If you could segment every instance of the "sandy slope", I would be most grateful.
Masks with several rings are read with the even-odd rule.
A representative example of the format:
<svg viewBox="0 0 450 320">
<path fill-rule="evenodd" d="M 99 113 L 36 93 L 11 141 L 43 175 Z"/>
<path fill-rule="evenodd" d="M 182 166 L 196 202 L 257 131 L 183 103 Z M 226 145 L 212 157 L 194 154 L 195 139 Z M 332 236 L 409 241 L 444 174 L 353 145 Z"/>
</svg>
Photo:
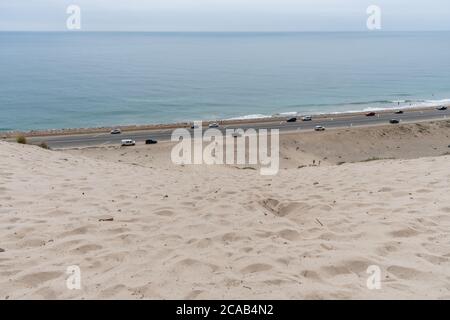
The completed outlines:
<svg viewBox="0 0 450 320">
<path fill-rule="evenodd" d="M 275 177 L 263 177 L 255 170 L 246 170 L 229 167 L 175 167 L 169 164 L 163 143 L 146 153 L 138 148 L 125 151 L 113 149 L 75 151 L 71 153 L 48 151 L 35 147 L 0 143 L 0 246 L 5 251 L 0 253 L 0 298 L 101 298 L 151 299 L 160 298 L 266 298 L 270 299 L 315 298 L 450 298 L 450 155 L 409 160 L 388 160 L 328 166 L 298 168 L 297 163 L 291 163 Z M 66 267 L 79 264 L 82 272 L 82 289 L 71 291 L 66 288 Z M 382 290 L 367 290 L 368 265 L 379 265 L 383 272 Z M 98 221 L 110 218 L 114 221 Z"/>
<path fill-rule="evenodd" d="M 358 162 L 376 159 L 412 159 L 421 157 L 438 156 L 450 154 L 450 120 L 409 124 L 352 128 L 329 130 L 322 132 L 310 132 L 300 131 L 296 133 L 280 135 L 280 155 L 281 169 L 290 169 L 317 164 L 326 165 Z M 140 145 L 130 149 L 113 146 L 98 148 L 84 148 L 67 150 L 70 154 L 87 156 L 95 159 L 126 163 L 148 167 L 160 168 L 167 165 L 168 157 L 174 144 L 169 142 L 165 142 L 150 146 Z M 122 136 L 126 138 L 126 132 Z"/>
</svg>

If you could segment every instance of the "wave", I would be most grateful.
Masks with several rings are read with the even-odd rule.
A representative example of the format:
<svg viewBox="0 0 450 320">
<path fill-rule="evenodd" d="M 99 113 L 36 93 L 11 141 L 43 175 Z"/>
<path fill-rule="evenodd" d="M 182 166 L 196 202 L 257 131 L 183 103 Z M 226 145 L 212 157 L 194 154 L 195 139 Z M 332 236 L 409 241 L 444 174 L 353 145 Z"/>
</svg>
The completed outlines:
<svg viewBox="0 0 450 320">
<path fill-rule="evenodd" d="M 248 120 L 257 119 L 268 118 L 272 117 L 272 115 L 254 114 L 249 114 L 251 115 L 247 115 L 236 117 L 230 118 L 226 120 Z"/>
<path fill-rule="evenodd" d="M 329 104 L 314 104 L 291 106 L 285 109 L 294 108 L 301 108 L 305 110 L 301 111 L 286 111 L 268 115 L 269 114 L 253 114 L 230 118 L 225 120 L 244 120 L 270 118 L 295 116 L 310 115 L 337 114 L 353 113 L 373 111 L 377 111 L 407 109 L 433 107 L 437 107 L 443 105 L 450 105 L 450 98 L 445 99 L 429 100 L 380 100 L 360 102 L 340 103 L 331 105 Z M 366 106 L 358 109 L 351 108 L 351 106 Z"/>
</svg>

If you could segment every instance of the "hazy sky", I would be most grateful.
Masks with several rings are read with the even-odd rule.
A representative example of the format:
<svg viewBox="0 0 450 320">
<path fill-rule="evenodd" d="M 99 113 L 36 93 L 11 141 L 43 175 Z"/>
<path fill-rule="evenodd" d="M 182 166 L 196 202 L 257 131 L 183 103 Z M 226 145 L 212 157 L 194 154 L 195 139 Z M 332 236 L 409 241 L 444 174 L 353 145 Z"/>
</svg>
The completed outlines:
<svg viewBox="0 0 450 320">
<path fill-rule="evenodd" d="M 89 31 L 97 30 L 142 31 L 341 31 L 346 30 L 353 31 L 366 30 L 367 6 L 374 4 L 382 8 L 382 30 L 450 30 L 450 0 L 444 0 L 0 0 L 0 30 L 65 30 L 67 16 L 66 11 L 67 5 L 74 4 L 80 6 L 82 14 L 82 30 Z"/>
</svg>

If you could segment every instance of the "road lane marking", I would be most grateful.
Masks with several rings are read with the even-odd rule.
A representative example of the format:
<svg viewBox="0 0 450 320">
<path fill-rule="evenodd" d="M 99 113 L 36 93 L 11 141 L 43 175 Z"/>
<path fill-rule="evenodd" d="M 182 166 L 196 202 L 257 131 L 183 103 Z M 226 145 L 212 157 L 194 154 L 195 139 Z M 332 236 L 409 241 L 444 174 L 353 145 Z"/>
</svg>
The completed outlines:
<svg viewBox="0 0 450 320">
<path fill-rule="evenodd" d="M 59 144 L 63 145 L 76 144 L 94 144 L 98 143 L 102 145 L 117 143 L 121 140 L 104 140 L 110 135 L 106 133 L 101 133 L 91 136 L 83 136 L 72 139 L 69 137 L 60 137 L 53 140 L 49 136 L 47 139 L 44 137 L 37 137 L 31 140 L 42 141 L 46 140 L 50 144 Z M 390 113 L 377 116 L 376 121 L 371 121 L 363 117 L 359 119 L 352 118 L 353 122 L 349 123 L 348 119 L 327 118 L 327 120 L 334 121 L 333 124 L 329 123 L 331 128 L 335 128 L 358 125 L 360 124 L 369 126 L 374 125 L 382 125 L 384 121 L 389 121 L 392 116 Z M 432 114 L 431 112 L 424 115 L 423 111 L 416 113 L 408 113 L 401 116 L 405 122 L 424 121 L 430 121 L 444 119 L 448 119 L 448 114 L 437 113 Z M 314 122 L 310 125 L 304 124 L 305 125 L 295 124 L 290 125 L 282 121 L 278 125 L 277 123 L 269 124 L 247 124 L 242 127 L 264 128 L 266 129 L 273 128 L 278 128 L 282 130 L 290 130 L 294 129 L 298 130 L 305 129 L 313 129 L 315 124 L 320 122 Z M 138 133 L 134 135 L 130 134 L 136 141 L 140 137 L 150 136 L 161 139 L 170 139 L 170 133 L 172 130 L 167 130 L 156 132 L 151 131 Z M 234 127 L 234 125 L 224 126 L 223 130 Z"/>
</svg>

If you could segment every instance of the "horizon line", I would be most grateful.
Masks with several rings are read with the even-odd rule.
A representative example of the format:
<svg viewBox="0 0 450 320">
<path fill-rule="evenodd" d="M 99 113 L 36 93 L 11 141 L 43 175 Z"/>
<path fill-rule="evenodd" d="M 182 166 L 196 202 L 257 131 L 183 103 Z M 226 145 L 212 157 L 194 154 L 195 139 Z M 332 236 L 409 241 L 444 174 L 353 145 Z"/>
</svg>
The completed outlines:
<svg viewBox="0 0 450 320">
<path fill-rule="evenodd" d="M 67 33 L 88 33 L 92 32 L 101 33 L 345 33 L 375 33 L 398 32 L 449 32 L 450 29 L 441 29 L 419 30 L 347 30 L 279 30 L 281 31 L 261 30 L 254 31 L 238 30 L 231 31 L 221 30 L 206 31 L 198 30 L 188 30 L 184 31 L 178 30 L 1 30 L 0 28 L 0 32 L 35 32 L 37 33 L 42 32 Z"/>
</svg>

